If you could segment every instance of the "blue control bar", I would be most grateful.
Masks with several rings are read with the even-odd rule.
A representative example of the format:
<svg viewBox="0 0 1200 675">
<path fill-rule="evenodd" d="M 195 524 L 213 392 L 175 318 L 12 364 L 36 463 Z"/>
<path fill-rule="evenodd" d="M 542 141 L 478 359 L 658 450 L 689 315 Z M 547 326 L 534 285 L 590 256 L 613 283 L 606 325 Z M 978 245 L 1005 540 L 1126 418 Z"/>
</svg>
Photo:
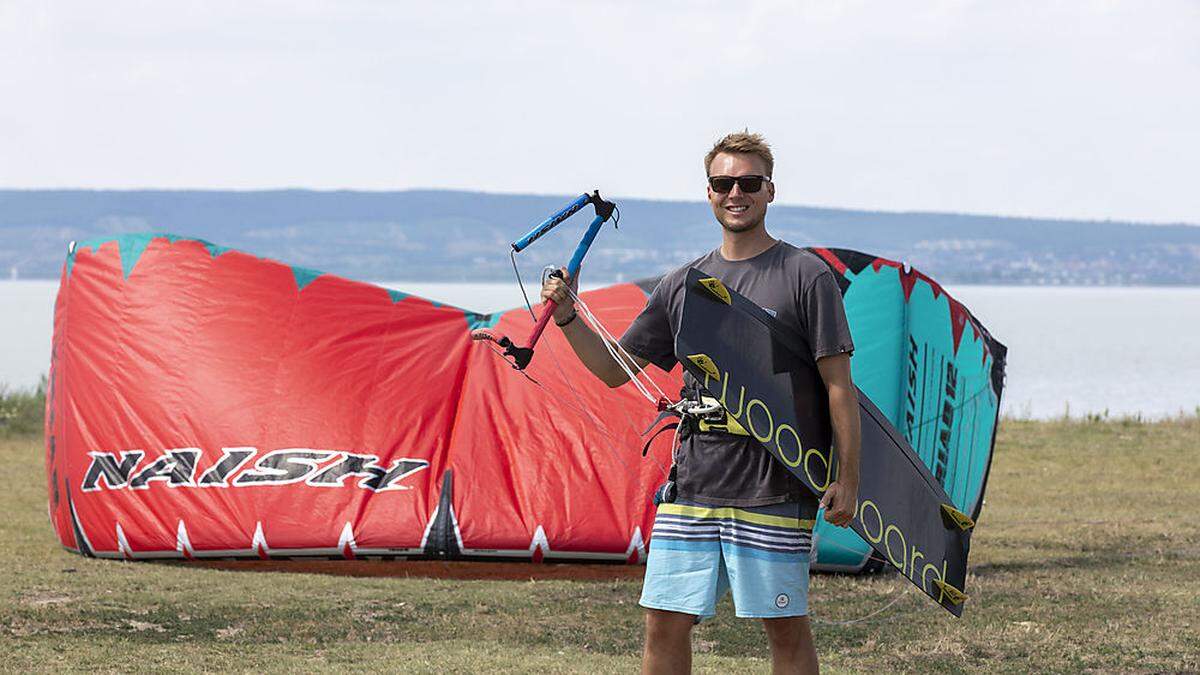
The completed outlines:
<svg viewBox="0 0 1200 675">
<path fill-rule="evenodd" d="M 584 257 L 597 235 L 602 225 L 608 219 L 604 216 L 598 214 L 592 221 L 576 249 L 568 265 L 567 270 L 568 275 L 572 279 L 576 277 Z"/>
<path fill-rule="evenodd" d="M 570 204 L 544 221 L 511 245 L 518 254 L 539 238 L 583 208 L 592 201 L 592 196 L 585 193 Z"/>
</svg>

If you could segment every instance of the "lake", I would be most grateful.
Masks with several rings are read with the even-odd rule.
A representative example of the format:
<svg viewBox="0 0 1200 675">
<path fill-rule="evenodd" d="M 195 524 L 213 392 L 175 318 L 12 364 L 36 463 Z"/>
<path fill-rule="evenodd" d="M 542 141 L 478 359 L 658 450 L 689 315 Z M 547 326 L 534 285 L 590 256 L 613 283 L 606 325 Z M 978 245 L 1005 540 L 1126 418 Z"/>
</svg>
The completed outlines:
<svg viewBox="0 0 1200 675">
<path fill-rule="evenodd" d="M 1152 419 L 1200 409 L 1200 288 L 1135 287 L 1044 287 L 960 286 L 947 288 L 951 295 L 962 301 L 1009 350 L 1007 382 L 1001 409 L 1006 416 L 1030 418 L 1077 416 L 1090 412 L 1113 415 L 1141 414 Z M 48 368 L 53 306 L 57 281 L 0 281 L 0 382 L 10 387 L 33 387 Z M 516 284 L 471 284 L 390 282 L 389 287 L 475 311 L 488 312 L 524 304 Z"/>
</svg>

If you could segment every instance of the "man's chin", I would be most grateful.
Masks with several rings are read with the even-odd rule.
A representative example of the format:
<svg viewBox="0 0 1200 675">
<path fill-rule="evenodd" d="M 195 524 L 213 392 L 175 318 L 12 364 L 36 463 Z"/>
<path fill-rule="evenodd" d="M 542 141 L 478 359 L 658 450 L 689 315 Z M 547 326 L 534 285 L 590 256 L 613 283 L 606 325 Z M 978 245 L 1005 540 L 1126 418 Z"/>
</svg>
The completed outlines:
<svg viewBox="0 0 1200 675">
<path fill-rule="evenodd" d="M 755 229 L 763 225 L 763 221 L 759 221 L 744 223 L 729 223 L 724 221 L 720 221 L 723 228 L 728 232 L 739 233 L 750 231 Z"/>
</svg>

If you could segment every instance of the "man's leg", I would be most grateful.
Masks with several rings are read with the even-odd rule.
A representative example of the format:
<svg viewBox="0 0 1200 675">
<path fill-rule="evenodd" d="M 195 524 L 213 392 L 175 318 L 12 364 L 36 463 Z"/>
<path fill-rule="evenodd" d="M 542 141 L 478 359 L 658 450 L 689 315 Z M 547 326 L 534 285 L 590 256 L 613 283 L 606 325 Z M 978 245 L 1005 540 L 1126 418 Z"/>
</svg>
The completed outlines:
<svg viewBox="0 0 1200 675">
<path fill-rule="evenodd" d="M 714 526 L 709 520 L 704 506 L 685 503 L 662 503 L 658 508 L 646 568 L 640 605 L 646 609 L 643 672 L 649 674 L 690 672 L 691 662 L 690 631 L 698 617 L 711 617 L 715 615 L 717 601 L 729 587 L 720 544 L 713 535 Z"/>
<path fill-rule="evenodd" d="M 763 621 L 770 645 L 772 657 L 772 671 L 775 675 L 790 674 L 816 675 L 818 671 L 818 661 L 808 616 L 793 617 L 770 618 Z"/>
<path fill-rule="evenodd" d="M 808 503 L 786 503 L 758 507 L 732 508 L 730 516 L 722 525 L 720 533 L 723 557 L 732 591 L 737 616 L 762 619 L 771 646 L 774 673 L 818 673 L 818 665 L 809 622 L 807 616 L 811 535 L 816 509 L 815 499 Z"/>
<path fill-rule="evenodd" d="M 655 609 L 646 609 L 645 638 L 642 672 L 646 675 L 686 674 L 691 672 L 691 650 L 690 633 L 696 619 L 695 615 Z"/>
</svg>

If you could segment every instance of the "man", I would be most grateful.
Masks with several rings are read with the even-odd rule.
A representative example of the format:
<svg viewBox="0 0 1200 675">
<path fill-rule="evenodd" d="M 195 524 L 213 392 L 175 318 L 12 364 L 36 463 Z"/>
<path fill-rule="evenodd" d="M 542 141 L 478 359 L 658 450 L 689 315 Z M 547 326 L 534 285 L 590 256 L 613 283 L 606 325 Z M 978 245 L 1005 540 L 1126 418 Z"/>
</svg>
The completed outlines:
<svg viewBox="0 0 1200 675">
<path fill-rule="evenodd" d="M 830 270 L 817 256 L 772 237 L 765 228 L 766 211 L 775 194 L 772 153 L 759 134 L 733 133 L 719 140 L 705 158 L 709 201 L 722 230 L 721 247 L 664 276 L 620 342 L 640 369 L 650 362 L 668 371 L 676 365 L 672 339 L 679 324 L 687 269 L 693 266 L 767 309 L 788 327 L 807 337 L 827 393 L 840 472 L 819 502 L 752 437 L 719 431 L 689 429 L 675 455 L 672 492 L 657 510 L 640 605 L 646 608 L 644 673 L 689 672 L 691 663 L 690 630 L 696 622 L 715 613 L 716 602 L 729 588 L 739 617 L 761 618 L 768 636 L 775 673 L 816 673 L 818 664 L 807 614 L 808 569 L 812 529 L 819 505 L 825 507 L 825 520 L 842 527 L 850 523 L 856 508 L 860 435 L 857 395 L 851 379 L 850 358 L 853 346 L 838 286 Z M 583 364 L 610 387 L 622 385 L 629 377 L 609 354 L 601 338 L 576 317 L 566 281 L 550 277 L 541 295 L 558 303 L 554 318 Z M 685 385 L 697 387 L 689 374 Z"/>
</svg>

